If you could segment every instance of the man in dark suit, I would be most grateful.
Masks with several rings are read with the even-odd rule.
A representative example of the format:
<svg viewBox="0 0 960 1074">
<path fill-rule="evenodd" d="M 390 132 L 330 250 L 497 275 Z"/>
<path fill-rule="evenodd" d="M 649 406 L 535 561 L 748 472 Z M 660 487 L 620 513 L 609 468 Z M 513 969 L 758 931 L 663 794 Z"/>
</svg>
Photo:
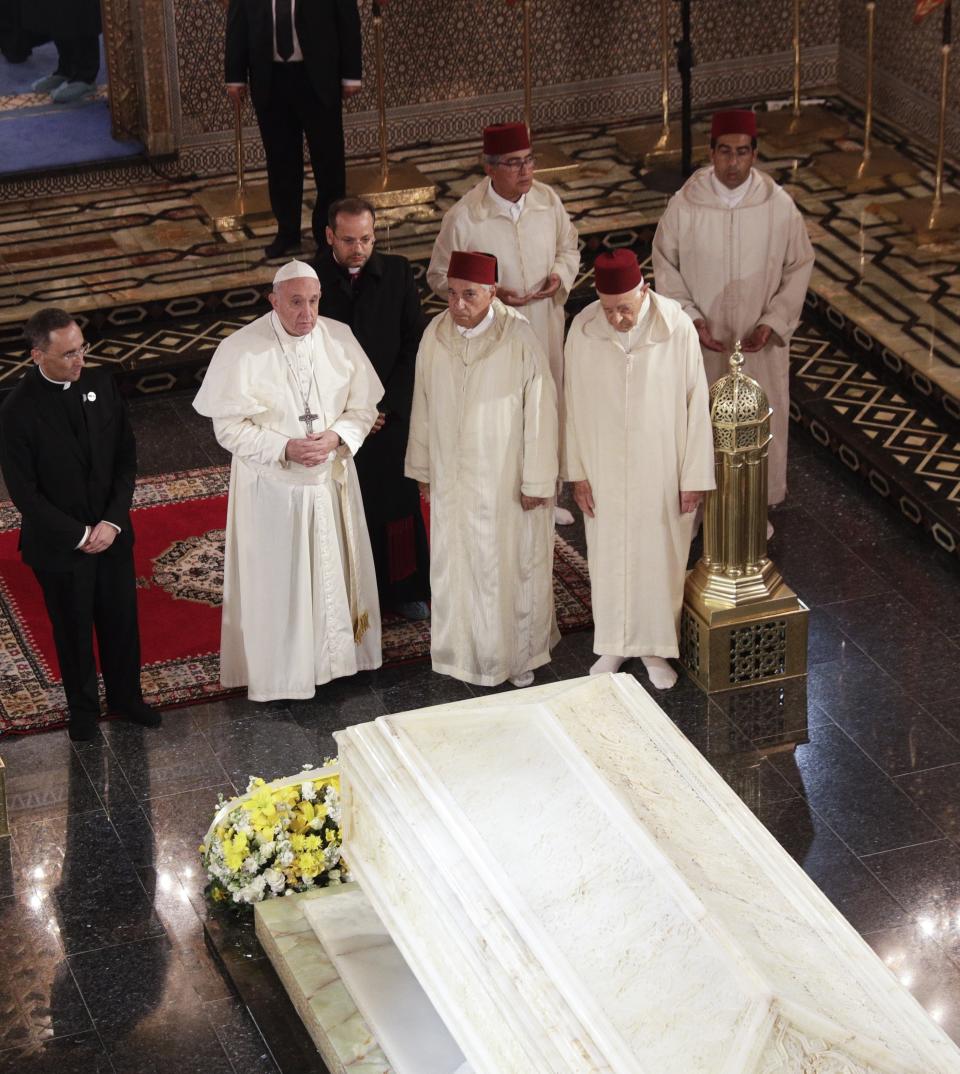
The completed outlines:
<svg viewBox="0 0 960 1074">
<path fill-rule="evenodd" d="M 248 81 L 265 151 L 271 205 L 278 224 L 278 234 L 266 248 L 268 258 L 279 257 L 299 245 L 303 181 L 303 140 L 305 134 L 318 193 L 312 219 L 314 236 L 320 248 L 329 205 L 345 191 L 345 161 L 341 100 L 361 91 L 361 29 L 356 0 L 229 0 L 226 31 L 225 70 L 228 94 L 237 102 L 243 99 Z"/>
<path fill-rule="evenodd" d="M 403 471 L 412 402 L 416 357 L 424 326 L 420 297 L 411 267 L 404 257 L 375 252 L 375 210 L 368 201 L 348 197 L 331 205 L 325 236 L 327 244 L 314 263 L 321 283 L 319 314 L 348 324 L 373 365 L 385 389 L 374 426 L 355 458 L 374 559 L 381 606 L 411 619 L 428 618 L 429 559 L 426 533 L 416 483 L 405 477 Z"/>
<path fill-rule="evenodd" d="M 140 679 L 140 651 L 130 510 L 136 471 L 136 447 L 125 408 L 109 371 L 84 369 L 85 346 L 81 330 L 69 314 L 59 309 L 44 309 L 33 315 L 24 327 L 35 366 L 25 374 L 0 410 L 0 464 L 12 501 L 22 515 L 20 546 L 22 558 L 33 570 L 42 589 L 51 624 L 69 711 L 69 734 L 77 742 L 96 738 L 99 706 L 93 636 L 95 630 L 108 708 L 146 727 L 160 726 L 161 715 L 143 702 Z"/>
</svg>

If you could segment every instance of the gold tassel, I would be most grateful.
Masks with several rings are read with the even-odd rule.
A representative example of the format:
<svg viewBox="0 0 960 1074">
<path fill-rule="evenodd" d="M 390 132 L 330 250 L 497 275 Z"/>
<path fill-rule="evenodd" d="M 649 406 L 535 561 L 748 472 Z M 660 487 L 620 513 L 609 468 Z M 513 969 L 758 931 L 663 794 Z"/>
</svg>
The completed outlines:
<svg viewBox="0 0 960 1074">
<path fill-rule="evenodd" d="M 355 644 L 359 645 L 369 628 L 369 615 L 366 611 L 360 614 L 355 624 L 354 633 Z"/>
</svg>

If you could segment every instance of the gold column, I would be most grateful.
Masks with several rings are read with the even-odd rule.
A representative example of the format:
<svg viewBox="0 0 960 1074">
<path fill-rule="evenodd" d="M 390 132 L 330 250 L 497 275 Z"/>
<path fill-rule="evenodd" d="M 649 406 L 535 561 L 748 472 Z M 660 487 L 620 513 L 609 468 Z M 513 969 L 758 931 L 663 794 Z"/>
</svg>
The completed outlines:
<svg viewBox="0 0 960 1074">
<path fill-rule="evenodd" d="M 531 0 L 522 0 L 522 44 L 523 66 L 524 118 L 536 159 L 535 169 L 537 179 L 546 182 L 557 182 L 569 180 L 577 175 L 581 166 L 558 146 L 552 142 L 534 141 L 532 117 L 532 53 L 530 20 L 531 8 Z"/>
<path fill-rule="evenodd" d="M 385 97 L 383 18 L 380 2 L 373 0 L 373 20 L 378 121 L 379 164 L 349 166 L 347 170 L 346 191 L 348 195 L 365 197 L 377 208 L 383 208 L 432 202 L 436 195 L 436 187 L 410 162 L 388 163 L 388 134 Z"/>
<path fill-rule="evenodd" d="M 800 0 L 793 0 L 793 26 L 792 39 L 793 61 L 793 87 L 791 107 L 772 112 L 757 112 L 758 130 L 776 149 L 787 149 L 813 141 L 840 138 L 847 132 L 847 121 L 820 107 L 801 108 L 801 17 Z"/>
<path fill-rule="evenodd" d="M 808 611 L 766 555 L 767 504 L 767 456 L 770 439 L 770 406 L 758 383 L 741 372 L 744 359 L 738 342 L 730 361 L 730 373 L 716 382 L 710 390 L 710 406 L 713 425 L 717 489 L 706 494 L 703 522 L 704 553 L 686 580 L 680 632 L 680 659 L 690 674 L 708 693 L 781 680 L 806 673 Z"/>
<path fill-rule="evenodd" d="M 670 122 L 669 101 L 669 81 L 671 62 L 673 56 L 669 28 L 668 0 L 660 0 L 661 74 L 661 100 L 662 120 L 660 124 L 651 124 L 618 132 L 616 138 L 619 150 L 627 156 L 642 161 L 645 166 L 665 163 L 668 159 L 680 157 L 682 149 L 682 134 L 680 122 Z M 705 132 L 693 130 L 692 135 L 692 151 L 694 164 L 705 162 L 708 156 L 709 138 Z"/>
<path fill-rule="evenodd" d="M 951 42 L 951 0 L 947 0 L 943 9 L 943 28 L 940 63 L 940 91 L 937 152 L 933 196 L 883 204 L 877 208 L 881 213 L 890 212 L 913 230 L 918 244 L 925 244 L 952 241 L 960 230 L 960 194 L 943 194 L 943 183 Z"/>
<path fill-rule="evenodd" d="M 894 150 L 884 147 L 874 148 L 872 142 L 876 0 L 867 0 L 865 7 L 867 22 L 865 104 L 863 148 L 859 157 L 854 153 L 840 151 L 827 154 L 816 158 L 814 167 L 818 174 L 832 184 L 854 193 L 864 191 L 883 184 L 890 175 L 900 174 L 911 177 L 916 174 L 916 166 Z"/>
</svg>

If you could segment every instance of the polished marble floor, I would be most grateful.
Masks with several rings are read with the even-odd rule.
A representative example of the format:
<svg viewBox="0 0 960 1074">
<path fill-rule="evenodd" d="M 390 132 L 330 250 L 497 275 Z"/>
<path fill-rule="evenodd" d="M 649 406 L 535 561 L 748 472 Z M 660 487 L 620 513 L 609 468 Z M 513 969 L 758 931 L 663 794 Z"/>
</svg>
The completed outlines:
<svg viewBox="0 0 960 1074">
<path fill-rule="evenodd" d="M 323 687 L 311 703 L 263 706 L 236 699 L 169 712 L 159 733 L 116 722 L 104 724 L 98 742 L 74 747 L 63 732 L 0 740 L 0 753 L 6 765 L 13 840 L 0 841 L 0 1074 L 187 1072 L 251 1074 L 276 1070 L 263 1040 L 204 945 L 202 881 L 196 853 L 218 793 L 232 794 L 253 773 L 272 779 L 334 752 L 333 730 L 377 715 L 471 696 L 472 689 L 418 666 L 371 673 Z M 688 679 L 657 700 L 954 1039 L 960 1041 L 960 673 L 960 576 L 955 559 L 938 549 L 886 503 L 867 498 L 862 482 L 801 430 L 793 430 L 788 503 L 776 513 L 771 553 L 811 610 L 810 674 L 806 681 L 707 699 Z M 143 473 L 217 463 L 223 455 L 184 395 L 132 403 Z M 592 659 L 589 633 L 566 636 L 537 680 L 583 675 Z"/>
</svg>

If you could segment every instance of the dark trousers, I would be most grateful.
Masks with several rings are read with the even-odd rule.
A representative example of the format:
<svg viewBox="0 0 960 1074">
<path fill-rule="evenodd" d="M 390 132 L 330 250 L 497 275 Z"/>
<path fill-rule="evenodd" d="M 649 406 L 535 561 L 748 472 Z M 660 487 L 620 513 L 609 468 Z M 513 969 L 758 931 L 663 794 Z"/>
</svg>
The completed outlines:
<svg viewBox="0 0 960 1074">
<path fill-rule="evenodd" d="M 56 73 L 64 77 L 69 81 L 80 81 L 93 84 L 96 80 L 100 65 L 99 35 L 82 36 L 55 40 L 58 56 L 58 65 Z"/>
<path fill-rule="evenodd" d="M 122 709 L 127 703 L 142 701 L 140 678 L 140 645 L 137 619 L 136 586 L 131 550 L 110 554 L 89 555 L 72 571 L 33 570 L 41 586 L 52 627 L 59 666 L 71 719 L 97 718 L 100 712 L 93 644 L 95 631 L 108 708 Z"/>
<path fill-rule="evenodd" d="M 388 523 L 380 520 L 368 521 L 368 528 L 377 581 L 380 605 L 383 610 L 390 610 L 403 603 L 430 600 L 429 571 L 429 544 L 422 516 L 418 509 L 413 517 L 414 544 L 416 567 L 406 578 L 391 580 Z"/>
<path fill-rule="evenodd" d="M 267 163 L 269 194 L 279 233 L 288 238 L 299 238 L 304 175 L 303 142 L 306 138 L 317 189 L 317 200 L 313 213 L 312 228 L 318 246 L 323 243 L 328 206 L 345 193 L 345 158 L 341 102 L 329 109 L 321 102 L 311 84 L 303 63 L 273 63 L 270 91 L 260 102 L 256 112 Z"/>
</svg>

